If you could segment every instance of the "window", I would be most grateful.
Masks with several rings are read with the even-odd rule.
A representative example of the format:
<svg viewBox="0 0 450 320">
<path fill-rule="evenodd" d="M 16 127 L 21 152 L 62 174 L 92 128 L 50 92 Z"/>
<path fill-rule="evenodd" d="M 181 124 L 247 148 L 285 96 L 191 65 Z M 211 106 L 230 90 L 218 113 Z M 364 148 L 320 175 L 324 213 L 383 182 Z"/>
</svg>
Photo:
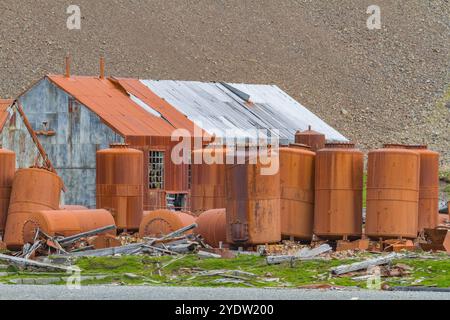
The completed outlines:
<svg viewBox="0 0 450 320">
<path fill-rule="evenodd" d="M 158 151 L 150 151 L 149 154 L 149 189 L 164 189 L 164 152 Z"/>
</svg>

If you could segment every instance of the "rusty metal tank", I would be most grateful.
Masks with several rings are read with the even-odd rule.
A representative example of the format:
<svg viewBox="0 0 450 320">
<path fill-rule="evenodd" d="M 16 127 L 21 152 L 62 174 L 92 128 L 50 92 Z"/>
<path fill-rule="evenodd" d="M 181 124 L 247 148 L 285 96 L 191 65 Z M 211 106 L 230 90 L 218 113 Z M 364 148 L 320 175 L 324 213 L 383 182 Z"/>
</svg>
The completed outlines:
<svg viewBox="0 0 450 320">
<path fill-rule="evenodd" d="M 416 238 L 418 233 L 419 184 L 420 182 L 420 157 L 417 152 L 403 148 L 390 147 L 382 149 L 376 150 L 370 152 L 368 162 L 367 195 L 367 205 L 366 228 L 365 232 L 368 237 L 376 239 L 402 238 Z"/>
<path fill-rule="evenodd" d="M 146 237 L 160 237 L 187 226 L 191 225 L 197 221 L 195 217 L 189 214 L 182 212 L 178 212 L 166 210 L 158 210 L 152 211 L 144 212 L 143 218 L 140 225 L 139 230 L 139 235 L 141 238 Z M 186 234 L 193 233 L 191 231 Z"/>
<path fill-rule="evenodd" d="M 15 166 L 16 162 L 15 157 L 15 153 L 9 150 L 4 149 L 0 149 L 0 234 L 4 234 L 8 212 L 10 200 L 11 190 L 15 172 Z"/>
<path fill-rule="evenodd" d="M 281 241 L 280 204 L 280 173 L 278 169 L 275 174 L 268 175 L 264 175 L 261 170 L 268 167 L 258 160 L 258 155 L 243 155 L 238 153 L 237 156 L 245 159 L 245 164 L 238 164 L 237 160 L 234 165 L 227 165 L 226 171 L 227 197 L 226 215 L 227 219 L 227 242 L 236 246 L 241 246 L 246 247 L 260 244 L 275 243 Z M 279 161 L 279 154 L 272 150 L 272 161 Z"/>
<path fill-rule="evenodd" d="M 131 231 L 138 230 L 142 219 L 143 209 L 144 175 L 143 152 L 141 151 L 129 148 L 124 144 L 112 144 L 110 149 L 101 150 L 97 152 L 96 179 L 96 200 L 98 209 L 105 209 L 109 211 L 113 214 L 118 229 Z"/>
<path fill-rule="evenodd" d="M 114 225 L 114 219 L 110 212 L 103 210 L 53 210 L 49 211 L 40 211 L 32 213 L 28 216 L 23 225 L 23 228 L 20 233 L 22 242 L 27 243 L 33 243 L 36 232 L 38 229 L 51 236 L 59 236 L 66 237 L 104 227 Z M 104 233 L 105 234 L 115 235 L 115 229 Z"/>
<path fill-rule="evenodd" d="M 420 154 L 420 176 L 419 199 L 418 226 L 418 231 L 421 232 L 426 228 L 433 229 L 438 226 L 439 222 L 438 220 L 439 202 L 439 153 L 429 150 L 427 146 L 417 145 L 410 145 L 406 148 Z"/>
<path fill-rule="evenodd" d="M 207 244 L 215 248 L 219 248 L 220 243 L 225 244 L 227 240 L 226 237 L 226 209 L 213 209 L 203 213 L 197 218 L 196 222 L 198 226 L 194 231 L 194 233 L 201 235 Z"/>
<path fill-rule="evenodd" d="M 226 154 L 226 149 L 222 148 L 214 150 L 214 157 L 222 159 L 219 163 L 209 164 L 204 161 L 200 164 L 192 163 L 191 179 L 191 211 L 196 214 L 209 210 L 219 208 L 224 208 L 226 203 L 226 186 L 225 182 Z M 204 152 L 209 152 L 211 151 L 199 150 L 194 150 L 192 160 L 198 158 L 203 159 Z"/>
<path fill-rule="evenodd" d="M 59 209 L 59 202 L 63 185 L 62 181 L 58 175 L 45 169 L 33 168 L 16 170 L 14 177 L 6 226 L 4 237 L 4 241 L 10 250 L 21 249 L 24 244 L 22 238 L 23 225 L 31 213 L 43 210 L 55 210 Z"/>
<path fill-rule="evenodd" d="M 304 131 L 298 131 L 295 136 L 295 142 L 298 144 L 302 144 L 307 145 L 311 147 L 311 151 L 315 152 L 325 147 L 326 140 L 326 136 L 323 134 L 313 130 L 311 126 L 309 126 L 308 130 Z"/>
<path fill-rule="evenodd" d="M 326 145 L 324 149 L 318 151 L 316 155 L 315 178 L 315 200 L 314 233 L 318 236 L 327 239 L 359 238 L 362 234 L 362 207 L 364 156 L 362 152 L 355 148 L 354 143 L 331 143 Z"/>
<path fill-rule="evenodd" d="M 280 148 L 280 168 L 281 190 L 281 233 L 283 237 L 290 237 L 301 240 L 311 240 L 313 235 L 314 215 L 315 153 L 311 151 L 309 147 L 303 147 L 299 145 L 290 145 L 290 148 Z"/>
</svg>

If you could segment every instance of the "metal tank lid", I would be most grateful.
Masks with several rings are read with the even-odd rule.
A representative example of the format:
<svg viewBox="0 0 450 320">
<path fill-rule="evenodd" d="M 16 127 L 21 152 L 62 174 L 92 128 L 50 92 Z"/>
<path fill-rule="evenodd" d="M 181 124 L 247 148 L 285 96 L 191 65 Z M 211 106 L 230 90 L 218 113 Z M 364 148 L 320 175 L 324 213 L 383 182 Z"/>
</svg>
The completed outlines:
<svg viewBox="0 0 450 320">
<path fill-rule="evenodd" d="M 311 125 L 309 125 L 307 130 L 303 131 L 299 130 L 296 132 L 296 135 L 316 135 L 325 136 L 325 134 L 318 132 L 313 130 Z"/>
<path fill-rule="evenodd" d="M 325 148 L 330 149 L 355 149 L 356 147 L 355 143 L 351 142 L 329 142 L 325 144 Z"/>
</svg>

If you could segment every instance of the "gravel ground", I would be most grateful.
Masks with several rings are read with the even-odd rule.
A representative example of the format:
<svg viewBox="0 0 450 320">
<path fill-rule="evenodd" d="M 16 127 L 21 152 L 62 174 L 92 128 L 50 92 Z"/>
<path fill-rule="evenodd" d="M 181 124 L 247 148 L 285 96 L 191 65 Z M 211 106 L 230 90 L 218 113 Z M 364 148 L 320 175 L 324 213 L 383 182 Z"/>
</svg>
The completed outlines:
<svg viewBox="0 0 450 320">
<path fill-rule="evenodd" d="M 450 300 L 450 293 L 416 292 L 396 292 L 353 290 L 337 290 L 333 291 L 317 290 L 293 290 L 218 288 L 146 287 L 104 286 L 86 286 L 79 290 L 69 290 L 64 286 L 30 286 L 0 285 L 0 300 L 35 300 L 39 299 L 46 300 L 58 299 L 67 300 L 188 300 L 302 300 Z"/>
<path fill-rule="evenodd" d="M 1 0 L 0 5 L 0 96 L 12 98 L 46 73 L 61 73 L 63 69 L 63 58 L 69 51 L 74 59 L 73 72 L 79 74 L 97 74 L 98 56 L 106 55 L 108 73 L 117 76 L 161 79 L 214 80 L 255 83 L 275 83 L 332 125 L 366 149 L 380 146 L 383 142 L 426 143 L 443 154 L 443 163 L 450 166 L 450 102 L 443 98 L 448 87 L 450 76 L 450 5 L 448 0 L 412 0 L 408 1 L 378 0 L 382 16 L 382 30 L 369 31 L 366 26 L 366 11 L 372 0 L 338 0 L 322 1 L 300 0 L 232 0 L 228 1 L 210 0 L 95 0 L 52 0 L 40 1 L 38 6 L 34 0 Z M 83 16 L 81 31 L 69 31 L 66 27 L 66 9 L 69 4 L 79 4 Z"/>
</svg>

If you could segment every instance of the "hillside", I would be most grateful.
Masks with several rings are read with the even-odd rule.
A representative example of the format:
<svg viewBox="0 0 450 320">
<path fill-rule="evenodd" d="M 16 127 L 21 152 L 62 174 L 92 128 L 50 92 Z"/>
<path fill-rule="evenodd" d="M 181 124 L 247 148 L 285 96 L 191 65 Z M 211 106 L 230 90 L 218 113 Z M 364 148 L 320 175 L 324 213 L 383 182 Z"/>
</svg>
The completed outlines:
<svg viewBox="0 0 450 320">
<path fill-rule="evenodd" d="M 450 3 L 446 0 L 376 1 L 382 11 L 382 30 L 371 31 L 366 28 L 367 8 L 373 1 L 359 0 L 331 1 L 291 0 L 276 1 L 270 0 L 225 1 L 215 0 L 151 0 L 79 0 L 75 1 L 57 0 L 36 1 L 30 0 L 1 0 L 0 5 L 0 97 L 14 97 L 45 73 L 63 73 L 63 58 L 69 51 L 73 58 L 73 72 L 79 74 L 98 74 L 98 57 L 104 54 L 107 60 L 107 73 L 115 76 L 144 78 L 222 81 L 276 84 L 348 137 L 355 140 L 366 149 L 380 146 L 384 142 L 426 143 L 436 150 L 442 152 L 445 164 L 450 166 L 450 17 Z M 81 31 L 71 31 L 66 28 L 66 7 L 74 2 L 80 5 L 83 18 Z"/>
</svg>

